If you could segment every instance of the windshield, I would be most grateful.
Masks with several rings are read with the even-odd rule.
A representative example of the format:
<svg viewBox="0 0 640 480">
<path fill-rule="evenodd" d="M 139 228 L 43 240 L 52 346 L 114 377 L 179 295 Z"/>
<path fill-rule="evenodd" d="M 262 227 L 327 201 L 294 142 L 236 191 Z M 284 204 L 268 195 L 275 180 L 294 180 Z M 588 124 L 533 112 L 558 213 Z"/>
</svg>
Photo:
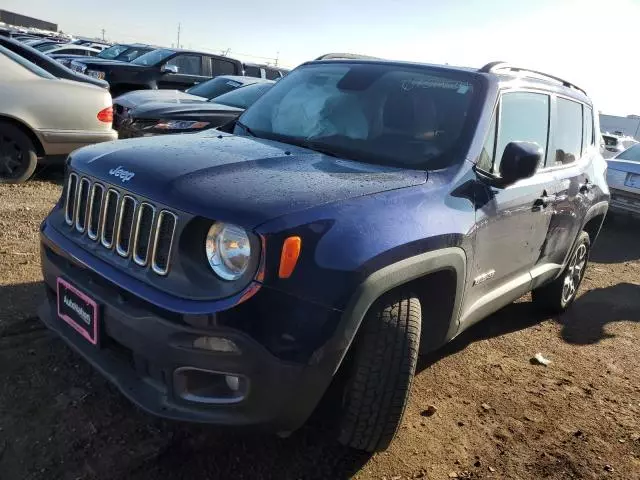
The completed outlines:
<svg viewBox="0 0 640 480">
<path fill-rule="evenodd" d="M 274 83 L 270 82 L 261 82 L 242 87 L 209 100 L 212 102 L 238 108 L 246 109 L 250 106 L 273 86 Z"/>
<path fill-rule="evenodd" d="M 479 96 L 471 74 L 405 65 L 336 62 L 332 63 L 306 65 L 295 70 L 281 80 L 242 115 L 236 129 L 237 133 L 250 132 L 257 136 L 294 144 L 332 154 L 362 161 L 409 168 L 440 168 L 459 158 L 473 125 L 472 104 Z"/>
<path fill-rule="evenodd" d="M 615 157 L 617 159 L 626 160 L 636 162 L 640 162 L 640 144 L 637 144 L 624 151 Z"/>
<path fill-rule="evenodd" d="M 114 45 L 108 48 L 107 48 L 97 55 L 98 58 L 109 59 L 115 59 L 119 55 L 128 49 L 129 47 L 125 45 Z"/>
<path fill-rule="evenodd" d="M 242 86 L 243 83 L 224 77 L 218 77 L 197 85 L 186 90 L 187 93 L 203 97 L 209 99 L 218 96 Z"/>
<path fill-rule="evenodd" d="M 163 49 L 157 49 L 142 55 L 131 62 L 132 64 L 148 66 L 152 65 L 156 65 L 175 53 L 173 50 Z"/>
<path fill-rule="evenodd" d="M 38 50 L 42 52 L 46 52 L 52 50 L 61 46 L 61 44 L 57 43 L 48 43 L 44 44 L 41 44 L 35 47 Z"/>
</svg>

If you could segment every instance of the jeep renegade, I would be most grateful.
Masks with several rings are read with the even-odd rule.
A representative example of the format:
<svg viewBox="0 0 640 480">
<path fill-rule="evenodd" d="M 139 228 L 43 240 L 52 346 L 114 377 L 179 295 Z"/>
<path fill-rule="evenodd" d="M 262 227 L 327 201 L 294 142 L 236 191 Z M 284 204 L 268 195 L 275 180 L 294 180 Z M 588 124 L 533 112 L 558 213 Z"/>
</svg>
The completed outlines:
<svg viewBox="0 0 640 480">
<path fill-rule="evenodd" d="M 70 155 L 62 198 L 41 226 L 42 265 L 48 298 L 39 311 L 41 319 L 133 401 L 148 412 L 172 419 L 231 426 L 261 426 L 285 435 L 303 425 L 330 386 L 338 389 L 337 436 L 343 444 L 370 452 L 387 448 L 401 423 L 419 353 L 437 349 L 480 320 L 531 290 L 535 305 L 559 313 L 573 302 L 609 204 L 604 165 L 597 143 L 598 118 L 587 95 L 571 82 L 495 61 L 480 70 L 354 58 L 307 62 L 285 77 L 225 130 L 93 145 Z"/>
</svg>

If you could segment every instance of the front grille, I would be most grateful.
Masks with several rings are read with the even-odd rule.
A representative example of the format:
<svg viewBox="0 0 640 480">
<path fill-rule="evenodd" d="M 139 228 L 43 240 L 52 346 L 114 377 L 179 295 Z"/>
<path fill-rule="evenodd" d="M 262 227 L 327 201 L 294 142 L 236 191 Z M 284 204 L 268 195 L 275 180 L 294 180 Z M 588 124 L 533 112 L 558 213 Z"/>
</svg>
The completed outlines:
<svg viewBox="0 0 640 480">
<path fill-rule="evenodd" d="M 146 201 L 140 202 L 131 195 L 124 193 L 113 187 L 107 187 L 86 177 L 80 177 L 75 173 L 70 173 L 65 186 L 65 221 L 70 226 L 93 241 L 98 241 L 104 248 L 116 252 L 120 257 L 130 258 L 141 267 L 149 266 L 158 275 L 168 274 L 171 254 L 178 217 L 170 211 L 157 209 L 154 205 Z"/>
</svg>

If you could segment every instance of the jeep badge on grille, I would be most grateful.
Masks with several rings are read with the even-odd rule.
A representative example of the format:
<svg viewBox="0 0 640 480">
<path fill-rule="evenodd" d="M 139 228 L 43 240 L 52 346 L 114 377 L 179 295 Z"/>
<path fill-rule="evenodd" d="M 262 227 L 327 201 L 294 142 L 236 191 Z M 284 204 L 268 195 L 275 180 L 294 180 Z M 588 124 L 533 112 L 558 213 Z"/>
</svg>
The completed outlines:
<svg viewBox="0 0 640 480">
<path fill-rule="evenodd" d="M 131 172 L 128 171 L 123 169 L 122 166 L 118 166 L 117 168 L 109 170 L 109 175 L 115 176 L 116 178 L 120 178 L 123 183 L 128 181 L 135 176 L 135 173 Z"/>
</svg>

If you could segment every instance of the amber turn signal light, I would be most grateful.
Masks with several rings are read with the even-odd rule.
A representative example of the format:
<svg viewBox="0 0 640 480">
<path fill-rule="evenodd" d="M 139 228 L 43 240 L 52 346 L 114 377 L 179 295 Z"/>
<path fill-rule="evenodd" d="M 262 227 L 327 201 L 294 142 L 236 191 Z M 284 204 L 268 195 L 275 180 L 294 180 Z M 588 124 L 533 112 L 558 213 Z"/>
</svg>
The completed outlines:
<svg viewBox="0 0 640 480">
<path fill-rule="evenodd" d="M 297 236 L 293 236 L 287 238 L 284 242 L 282 250 L 279 271 L 279 277 L 285 279 L 291 276 L 296 266 L 301 250 L 301 238 Z"/>
</svg>

